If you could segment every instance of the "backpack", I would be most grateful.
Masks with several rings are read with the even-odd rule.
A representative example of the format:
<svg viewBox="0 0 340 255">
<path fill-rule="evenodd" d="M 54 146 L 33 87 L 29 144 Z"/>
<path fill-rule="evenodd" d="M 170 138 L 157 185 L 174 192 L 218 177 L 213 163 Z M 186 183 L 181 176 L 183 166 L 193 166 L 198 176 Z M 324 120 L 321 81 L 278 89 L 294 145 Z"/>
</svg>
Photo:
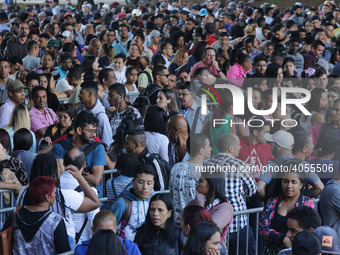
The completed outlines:
<svg viewBox="0 0 340 255">
<path fill-rule="evenodd" d="M 115 198 L 118 199 L 125 190 L 133 184 L 129 183 L 127 184 L 129 185 L 126 185 L 118 197 L 115 189 L 114 180 L 114 178 L 111 178 L 111 185 Z M 101 210 L 110 210 L 110 209 L 112 205 L 116 200 L 115 199 L 111 199 L 107 201 L 106 201 L 101 208 Z"/>
<path fill-rule="evenodd" d="M 140 71 L 142 72 L 138 73 L 138 78 L 139 78 L 141 74 L 146 74 L 147 78 L 148 78 L 148 82 L 146 87 L 151 86 L 151 85 L 153 82 L 152 78 L 149 72 L 148 72 L 144 70 L 145 71 Z M 138 80 L 137 78 L 136 86 L 139 88 Z"/>
<path fill-rule="evenodd" d="M 157 154 L 150 154 L 145 163 L 149 164 L 154 166 L 156 171 L 157 176 L 155 179 L 154 191 L 164 190 L 168 190 L 169 188 L 169 183 L 171 167 L 169 163 L 162 158 Z M 156 158 L 156 164 L 153 163 Z"/>
<path fill-rule="evenodd" d="M 130 220 L 132 212 L 132 201 L 125 197 L 120 196 L 122 197 L 125 203 L 125 209 L 124 213 L 122 217 L 120 229 L 118 229 L 117 234 L 118 235 L 123 239 L 125 239 L 125 228 L 128 224 Z M 108 200 L 101 208 L 101 210 L 110 210 L 111 206 L 115 201 L 113 200 Z"/>
<path fill-rule="evenodd" d="M 144 89 L 140 94 L 135 100 L 133 104 L 133 107 L 137 109 L 138 109 L 142 116 L 144 116 L 145 107 L 151 104 L 150 99 L 150 98 L 154 93 L 158 93 L 159 90 L 161 90 L 161 88 L 157 86 L 155 86 L 155 87 L 148 91 L 146 90 L 148 89 Z"/>
<path fill-rule="evenodd" d="M 85 157 L 99 145 L 101 144 L 105 147 L 102 143 L 98 142 L 93 142 L 90 144 L 85 148 L 83 150 L 85 154 Z M 65 140 L 61 140 L 57 142 L 57 143 L 61 145 L 64 150 L 67 151 L 71 150 L 73 147 L 73 145 L 69 143 Z M 91 173 L 90 168 L 87 164 L 83 171 L 90 173 Z"/>
</svg>

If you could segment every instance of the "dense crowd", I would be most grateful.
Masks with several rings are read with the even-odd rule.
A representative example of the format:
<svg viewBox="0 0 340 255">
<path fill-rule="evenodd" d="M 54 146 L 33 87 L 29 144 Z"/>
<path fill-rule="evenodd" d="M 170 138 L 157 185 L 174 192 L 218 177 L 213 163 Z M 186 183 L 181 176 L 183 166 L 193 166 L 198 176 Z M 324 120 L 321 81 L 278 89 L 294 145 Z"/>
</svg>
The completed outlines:
<svg viewBox="0 0 340 255">
<path fill-rule="evenodd" d="M 326 1 L 318 6 L 308 6 L 298 2 L 284 11 L 277 4 L 256 6 L 254 1 L 207 2 L 199 4 L 177 0 L 159 1 L 155 4 L 139 0 L 134 9 L 117 3 L 93 5 L 85 1 L 79 10 L 68 1 L 64 7 L 56 0 L 21 8 L 9 0 L 5 0 L 0 11 L 0 188 L 14 191 L 15 198 L 4 192 L 2 208 L 8 207 L 15 201 L 18 208 L 1 223 L 4 230 L 12 226 L 12 254 L 59 254 L 70 250 L 77 254 L 182 254 L 186 255 L 247 254 L 292 254 L 297 255 L 340 254 L 340 169 L 340 9 L 335 1 Z M 234 216 L 235 212 L 264 207 L 259 217 L 255 214 Z M 104 169 L 116 169 L 117 173 L 110 177 L 104 174 Z M 98 198 L 108 198 L 104 203 Z"/>
</svg>

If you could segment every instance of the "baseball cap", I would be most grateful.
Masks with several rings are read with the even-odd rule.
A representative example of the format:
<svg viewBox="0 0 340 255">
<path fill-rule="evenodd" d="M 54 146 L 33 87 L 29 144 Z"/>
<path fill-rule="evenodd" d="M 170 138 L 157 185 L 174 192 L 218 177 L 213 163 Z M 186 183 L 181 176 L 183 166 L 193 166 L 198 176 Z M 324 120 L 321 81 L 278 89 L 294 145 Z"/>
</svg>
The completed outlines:
<svg viewBox="0 0 340 255">
<path fill-rule="evenodd" d="M 12 81 L 11 81 L 7 87 L 8 91 L 21 91 L 21 90 L 26 88 L 23 83 L 19 80 L 14 80 Z"/>
<path fill-rule="evenodd" d="M 335 230 L 328 226 L 320 226 L 314 230 L 315 234 L 319 237 L 319 239 L 321 242 L 321 252 L 323 253 L 336 254 L 340 254 L 340 250 L 338 246 L 338 238 L 337 234 Z"/>
<path fill-rule="evenodd" d="M 158 30 L 154 30 L 149 34 L 149 38 L 152 39 L 152 38 L 160 36 L 160 32 Z"/>
<path fill-rule="evenodd" d="M 292 254 L 297 255 L 315 255 L 321 253 L 321 244 L 319 239 L 317 235 L 313 232 L 308 230 L 303 230 L 305 231 L 300 232 L 297 234 L 295 236 L 292 243 Z"/>
<path fill-rule="evenodd" d="M 67 13 L 63 16 L 63 20 L 64 19 L 69 16 L 73 17 L 72 16 L 72 14 L 68 13 Z"/>
<path fill-rule="evenodd" d="M 107 9 L 105 10 L 110 11 L 110 6 L 108 4 L 104 4 L 102 7 L 102 9 Z"/>
<path fill-rule="evenodd" d="M 165 2 L 164 2 L 159 6 L 162 7 L 167 7 L 169 5 Z"/>
<path fill-rule="evenodd" d="M 59 48 L 60 46 L 59 41 L 55 39 L 49 39 L 47 43 L 47 46 L 56 47 L 54 48 Z"/>
<path fill-rule="evenodd" d="M 199 15 L 202 17 L 204 17 L 208 15 L 208 12 L 206 8 L 202 8 L 199 12 Z"/>
<path fill-rule="evenodd" d="M 136 9 L 135 8 L 132 12 L 132 16 L 137 16 L 138 17 L 142 15 L 140 14 L 142 14 L 140 10 Z"/>
<path fill-rule="evenodd" d="M 270 142 L 274 142 L 278 144 L 279 146 L 284 148 L 287 149 L 292 149 L 292 148 L 294 144 L 294 138 L 292 134 L 288 132 L 283 130 L 276 131 L 273 135 L 267 134 L 264 135 L 265 139 Z"/>
<path fill-rule="evenodd" d="M 99 36 L 101 33 L 102 32 L 107 30 L 105 26 L 103 25 L 97 25 L 95 31 L 96 31 L 96 35 Z"/>
<path fill-rule="evenodd" d="M 72 32 L 71 32 L 67 30 L 62 33 L 62 37 L 71 38 L 73 38 L 73 36 Z"/>
<path fill-rule="evenodd" d="M 121 12 L 117 14 L 117 18 L 120 19 L 125 17 L 125 14 Z"/>
<path fill-rule="evenodd" d="M 311 22 L 315 20 L 317 20 L 321 21 L 320 17 L 316 15 L 315 15 L 311 17 Z"/>
</svg>

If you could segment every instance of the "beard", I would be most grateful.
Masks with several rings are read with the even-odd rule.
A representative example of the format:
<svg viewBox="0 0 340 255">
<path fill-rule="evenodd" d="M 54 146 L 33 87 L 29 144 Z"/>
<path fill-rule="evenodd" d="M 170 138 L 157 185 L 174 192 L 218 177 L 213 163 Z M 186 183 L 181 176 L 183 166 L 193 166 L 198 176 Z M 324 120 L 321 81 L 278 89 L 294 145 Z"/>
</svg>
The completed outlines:
<svg viewBox="0 0 340 255">
<path fill-rule="evenodd" d="M 80 136 L 81 139 L 83 143 L 87 144 L 91 144 L 93 142 L 85 136 L 84 131 Z"/>
</svg>

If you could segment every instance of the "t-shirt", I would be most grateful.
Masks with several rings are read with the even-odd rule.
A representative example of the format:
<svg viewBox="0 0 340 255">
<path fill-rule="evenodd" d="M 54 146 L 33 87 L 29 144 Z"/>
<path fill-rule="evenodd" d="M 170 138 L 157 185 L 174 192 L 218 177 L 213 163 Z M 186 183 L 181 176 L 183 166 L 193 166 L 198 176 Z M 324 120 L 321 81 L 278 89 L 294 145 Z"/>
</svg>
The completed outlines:
<svg viewBox="0 0 340 255">
<path fill-rule="evenodd" d="M 61 79 L 60 79 L 56 85 L 55 90 L 57 90 L 61 93 L 63 93 L 68 90 L 72 90 L 72 87 L 71 87 L 66 79 L 67 78 L 63 78 Z"/>
</svg>

